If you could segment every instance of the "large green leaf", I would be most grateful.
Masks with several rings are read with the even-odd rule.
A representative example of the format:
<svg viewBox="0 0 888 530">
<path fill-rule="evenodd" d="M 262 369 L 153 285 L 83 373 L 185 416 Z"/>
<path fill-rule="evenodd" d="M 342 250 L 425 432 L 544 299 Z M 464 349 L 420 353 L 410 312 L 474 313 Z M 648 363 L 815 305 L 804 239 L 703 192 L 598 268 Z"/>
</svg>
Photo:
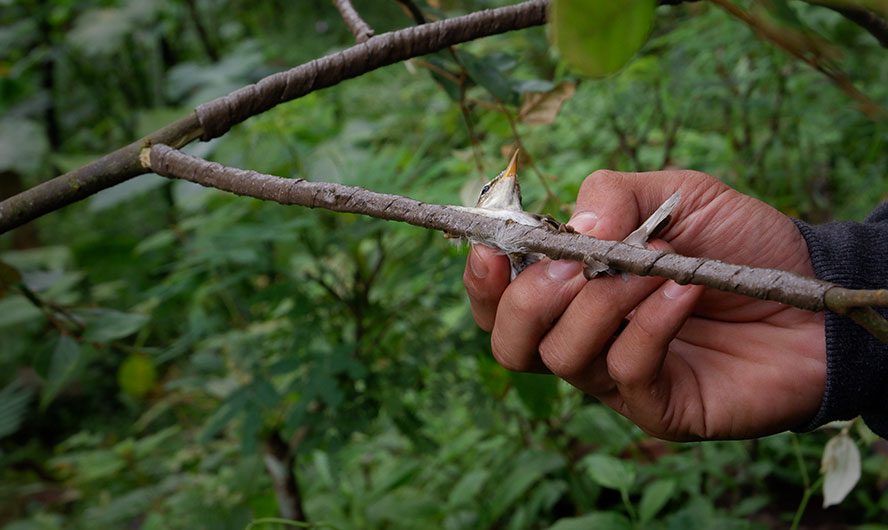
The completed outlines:
<svg viewBox="0 0 888 530">
<path fill-rule="evenodd" d="M 632 0 L 612 1 L 590 0 L 553 0 L 551 7 L 551 34 L 553 42 L 566 62 L 579 72 L 592 77 L 604 77 L 617 72 L 637 53 L 646 40 L 652 27 L 656 6 L 656 0 Z"/>
</svg>

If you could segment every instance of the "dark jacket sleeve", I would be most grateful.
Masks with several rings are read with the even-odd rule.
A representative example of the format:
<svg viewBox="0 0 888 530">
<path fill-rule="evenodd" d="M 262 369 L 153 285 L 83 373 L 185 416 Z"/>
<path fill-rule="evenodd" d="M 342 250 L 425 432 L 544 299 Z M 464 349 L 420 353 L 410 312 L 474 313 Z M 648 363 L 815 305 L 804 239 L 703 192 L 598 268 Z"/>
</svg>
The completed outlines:
<svg viewBox="0 0 888 530">
<path fill-rule="evenodd" d="M 859 415 L 872 430 L 883 438 L 888 438 L 888 346 L 874 338 L 850 319 L 827 311 L 825 319 L 825 332 L 827 363 L 827 378 L 824 397 L 820 409 L 812 420 L 797 430 L 810 430 L 831 421 L 851 419 Z M 807 244 L 817 278 L 849 288 L 871 289 L 888 288 L 888 203 L 883 203 L 863 223 L 841 222 L 813 225 L 795 221 Z M 880 310 L 884 317 L 887 311 Z"/>
</svg>

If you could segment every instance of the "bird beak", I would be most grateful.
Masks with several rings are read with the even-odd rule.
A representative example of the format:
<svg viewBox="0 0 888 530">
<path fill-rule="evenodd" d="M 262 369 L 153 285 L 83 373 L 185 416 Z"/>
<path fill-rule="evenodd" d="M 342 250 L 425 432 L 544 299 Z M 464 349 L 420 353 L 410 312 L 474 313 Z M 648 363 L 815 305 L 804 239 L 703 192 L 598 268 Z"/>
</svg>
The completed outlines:
<svg viewBox="0 0 888 530">
<path fill-rule="evenodd" d="M 507 167 L 503 173 L 503 177 L 511 178 L 515 178 L 517 175 L 517 166 L 519 154 L 519 150 L 517 148 Z"/>
</svg>

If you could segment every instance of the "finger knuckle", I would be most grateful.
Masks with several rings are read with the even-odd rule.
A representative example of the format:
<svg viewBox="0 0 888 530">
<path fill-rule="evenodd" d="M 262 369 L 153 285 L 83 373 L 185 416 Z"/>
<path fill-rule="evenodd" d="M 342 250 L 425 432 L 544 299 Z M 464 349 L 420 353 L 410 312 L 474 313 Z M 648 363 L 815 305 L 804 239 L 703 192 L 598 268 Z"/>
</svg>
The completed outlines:
<svg viewBox="0 0 888 530">
<path fill-rule="evenodd" d="M 505 343 L 503 336 L 494 330 L 491 341 L 492 354 L 497 363 L 507 370 L 517 372 L 524 372 L 531 370 L 531 364 L 528 356 L 524 356 L 514 351 L 513 347 Z"/>
<path fill-rule="evenodd" d="M 467 268 L 463 276 L 463 281 L 466 292 L 468 296 L 473 302 L 486 306 L 494 304 L 497 302 L 496 296 L 487 287 L 486 283 L 482 280 L 475 278 Z"/>
<path fill-rule="evenodd" d="M 534 316 L 540 313 L 540 298 L 520 288 L 515 283 L 512 288 L 503 299 L 503 304 L 507 314 L 512 315 L 516 318 L 524 318 Z"/>
<path fill-rule="evenodd" d="M 633 388 L 640 386 L 646 383 L 645 376 L 638 368 L 634 362 L 623 355 L 609 355 L 607 359 L 607 367 L 608 373 L 612 380 L 624 387 Z"/>
<path fill-rule="evenodd" d="M 661 326 L 659 326 L 660 318 L 643 311 L 638 311 L 632 320 L 631 324 L 632 328 L 631 332 L 635 335 L 637 343 L 650 344 L 656 341 L 662 333 Z"/>
<path fill-rule="evenodd" d="M 584 180 L 581 186 L 581 190 L 598 189 L 608 188 L 617 186 L 625 179 L 625 175 L 621 172 L 605 169 L 599 169 L 587 176 Z"/>
<path fill-rule="evenodd" d="M 694 170 L 682 170 L 682 176 L 683 180 L 688 181 L 694 181 L 705 184 L 710 184 L 718 182 L 722 182 L 710 175 L 706 173 L 700 171 Z"/>
<path fill-rule="evenodd" d="M 539 353 L 543 364 L 556 376 L 569 380 L 581 375 L 585 367 L 579 356 L 571 353 L 568 349 L 563 346 L 545 340 L 540 344 Z"/>
</svg>

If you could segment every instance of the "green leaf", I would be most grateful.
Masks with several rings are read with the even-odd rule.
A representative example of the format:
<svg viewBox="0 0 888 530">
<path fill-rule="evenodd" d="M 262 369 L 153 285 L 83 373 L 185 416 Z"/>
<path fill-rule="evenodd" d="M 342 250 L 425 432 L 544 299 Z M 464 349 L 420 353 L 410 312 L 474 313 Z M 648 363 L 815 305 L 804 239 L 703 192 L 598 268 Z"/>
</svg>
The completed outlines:
<svg viewBox="0 0 888 530">
<path fill-rule="evenodd" d="M 510 372 L 509 375 L 521 401 L 534 418 L 545 419 L 551 417 L 559 396 L 558 391 L 558 380 L 549 375 Z"/>
<path fill-rule="evenodd" d="M 622 514 L 615 512 L 597 512 L 583 516 L 560 519 L 553 525 L 548 528 L 548 530 L 580 530 L 597 529 L 620 530 L 628 530 L 632 528 L 630 521 Z"/>
<path fill-rule="evenodd" d="M 629 492 L 635 481 L 636 471 L 634 467 L 630 462 L 624 461 L 609 455 L 599 454 L 593 454 L 584 458 L 582 462 L 588 471 L 590 477 L 597 483 L 602 486 L 624 492 Z"/>
<path fill-rule="evenodd" d="M 246 389 L 242 387 L 232 394 L 206 421 L 198 437 L 199 440 L 203 443 L 207 442 L 228 426 L 237 416 L 243 413 L 248 409 L 249 401 L 249 393 Z"/>
<path fill-rule="evenodd" d="M 21 296 L 9 296 L 0 300 L 0 329 L 17 326 L 41 317 L 43 313 L 29 301 L 25 298 Z"/>
<path fill-rule="evenodd" d="M 481 58 L 465 51 L 457 51 L 459 59 L 473 81 L 485 89 L 498 100 L 508 104 L 517 105 L 519 101 L 519 96 L 511 80 L 502 74 L 493 60 L 486 58 Z"/>
<path fill-rule="evenodd" d="M 61 335 L 53 351 L 47 376 L 41 395 L 40 404 L 41 409 L 45 409 L 63 388 L 74 377 L 81 365 L 82 354 L 80 346 L 76 340 L 66 335 Z"/>
<path fill-rule="evenodd" d="M 642 523 L 650 521 L 654 518 L 670 499 L 676 487 L 676 481 L 669 479 L 662 479 L 654 482 L 645 488 L 639 503 L 639 517 Z"/>
<path fill-rule="evenodd" d="M 455 508 L 468 504 L 477 497 L 490 475 L 489 471 L 482 469 L 477 469 L 462 476 L 453 488 L 448 499 L 448 506 Z"/>
<path fill-rule="evenodd" d="M 426 60 L 436 68 L 428 68 L 432 77 L 441 87 L 452 101 L 460 101 L 461 93 L 459 85 L 450 75 L 457 78 L 457 75 L 452 73 L 452 61 L 446 60 L 438 56 L 440 53 L 427 56 Z"/>
<path fill-rule="evenodd" d="M 142 328 L 150 320 L 147 316 L 135 313 L 127 313 L 105 308 L 90 308 L 88 309 L 79 309 L 74 312 L 84 323 L 85 327 L 84 338 L 91 341 L 105 343 L 128 336 Z"/>
<path fill-rule="evenodd" d="M 576 412 L 565 427 L 567 433 L 584 442 L 617 452 L 628 446 L 632 441 L 632 437 L 629 433 L 626 420 L 610 409 L 601 405 L 589 405 Z"/>
<path fill-rule="evenodd" d="M 616 73 L 635 55 L 647 39 L 653 23 L 657 1 L 653 0 L 624 0 L 619 2 L 594 0 L 553 0 L 551 7 L 551 22 L 553 43 L 558 49 L 567 63 L 581 73 L 594 77 L 603 77 Z"/>
<path fill-rule="evenodd" d="M 512 468 L 511 472 L 500 480 L 493 478 L 498 486 L 493 492 L 489 499 L 486 515 L 490 521 L 495 521 L 514 506 L 515 502 L 525 494 L 529 488 L 547 474 L 564 467 L 565 463 L 564 458 L 557 454 L 540 451 L 528 450 L 515 457 L 514 461 L 521 463 Z"/>
<path fill-rule="evenodd" d="M 34 394 L 33 389 L 22 386 L 17 380 L 4 387 L 0 394 L 0 439 L 16 432 L 21 425 L 27 412 L 27 408 Z"/>
</svg>

